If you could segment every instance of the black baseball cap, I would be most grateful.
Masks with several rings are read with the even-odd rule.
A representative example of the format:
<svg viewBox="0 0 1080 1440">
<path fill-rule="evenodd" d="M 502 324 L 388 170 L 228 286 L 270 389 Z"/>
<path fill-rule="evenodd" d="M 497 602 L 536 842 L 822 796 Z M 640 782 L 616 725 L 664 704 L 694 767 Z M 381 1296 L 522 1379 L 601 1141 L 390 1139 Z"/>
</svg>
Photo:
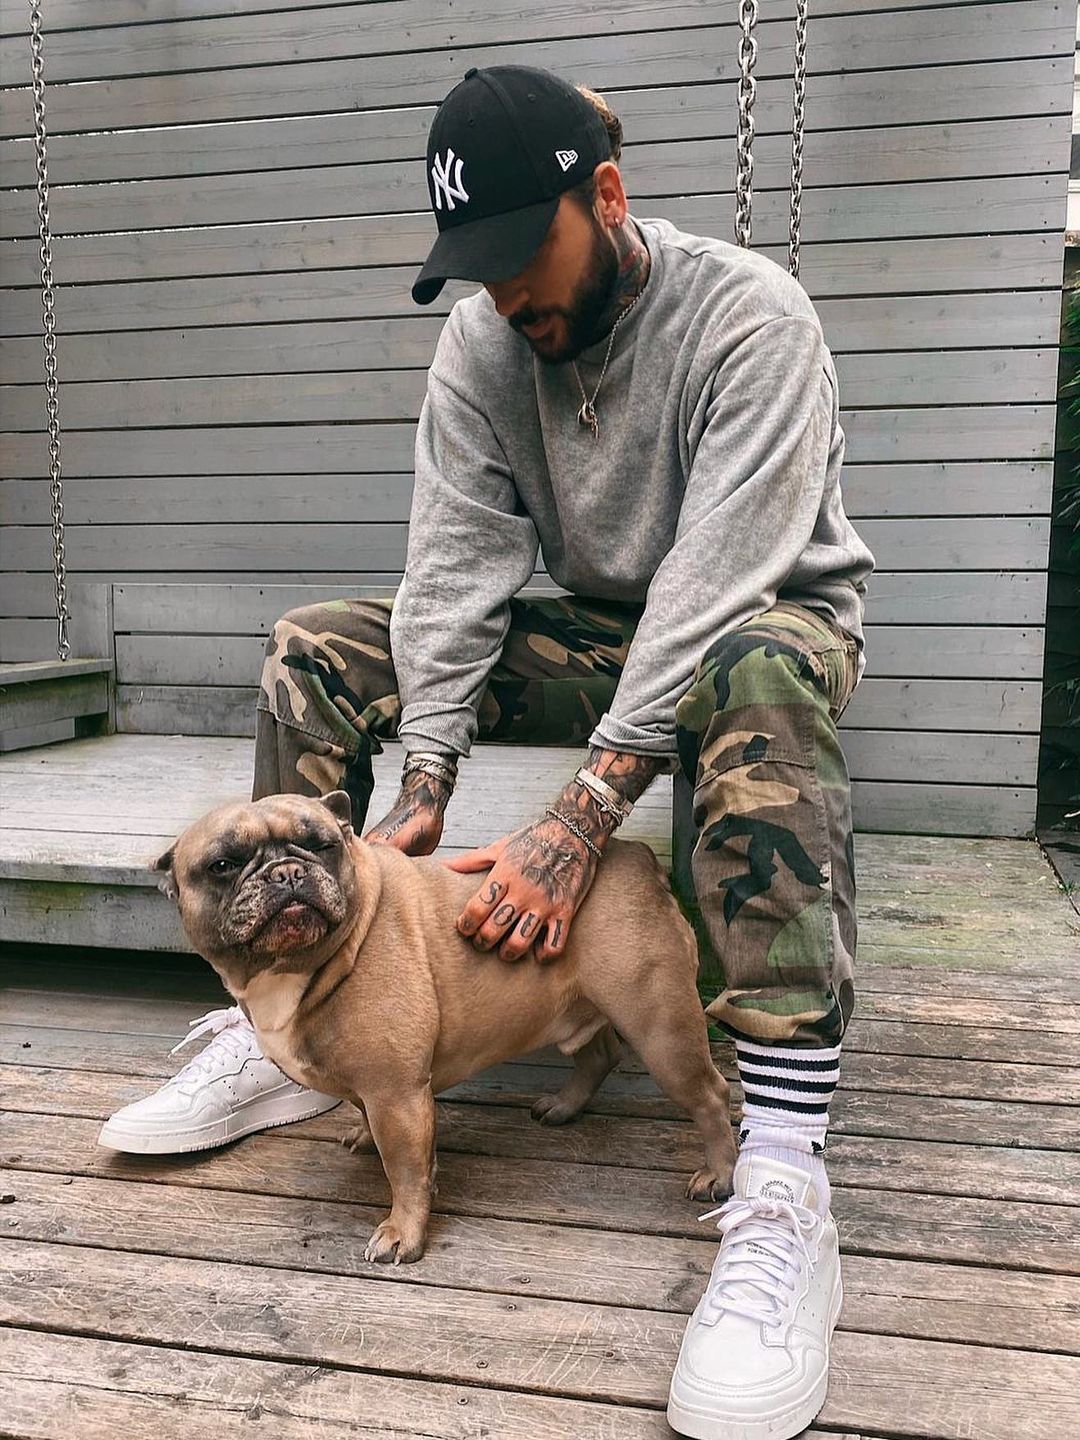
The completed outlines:
<svg viewBox="0 0 1080 1440">
<path fill-rule="evenodd" d="M 507 279 L 525 268 L 544 240 L 564 192 L 586 179 L 600 162 L 611 157 L 610 137 L 596 107 L 570 83 L 543 69 L 513 65 L 472 68 L 441 103 L 429 131 L 426 160 L 429 195 L 440 233 L 411 290 L 416 304 L 431 304 L 450 277 L 492 282 Z"/>
</svg>

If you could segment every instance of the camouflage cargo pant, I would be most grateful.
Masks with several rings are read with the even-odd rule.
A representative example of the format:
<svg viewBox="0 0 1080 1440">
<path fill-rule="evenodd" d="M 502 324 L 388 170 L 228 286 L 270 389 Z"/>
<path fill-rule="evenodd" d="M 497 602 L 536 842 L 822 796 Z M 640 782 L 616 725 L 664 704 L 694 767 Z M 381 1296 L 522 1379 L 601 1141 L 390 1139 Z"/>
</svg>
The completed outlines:
<svg viewBox="0 0 1080 1440">
<path fill-rule="evenodd" d="M 724 635 L 708 648 L 676 712 L 679 762 L 694 799 L 682 848 L 690 856 L 682 896 L 703 944 L 720 960 L 724 987 L 708 1012 L 729 1034 L 763 1044 L 837 1046 L 852 1014 L 856 925 L 850 787 L 835 723 L 855 688 L 856 642 L 807 609 L 780 601 L 774 609 Z M 396 731 L 400 708 L 387 628 L 393 601 L 345 598 L 289 610 L 268 638 L 257 711 L 253 798 L 284 792 L 318 795 L 340 787 L 349 793 L 360 832 L 373 788 L 371 758 Z M 510 629 L 478 710 L 480 740 L 584 746 L 613 695 L 642 606 L 564 596 L 513 599 Z"/>
</svg>

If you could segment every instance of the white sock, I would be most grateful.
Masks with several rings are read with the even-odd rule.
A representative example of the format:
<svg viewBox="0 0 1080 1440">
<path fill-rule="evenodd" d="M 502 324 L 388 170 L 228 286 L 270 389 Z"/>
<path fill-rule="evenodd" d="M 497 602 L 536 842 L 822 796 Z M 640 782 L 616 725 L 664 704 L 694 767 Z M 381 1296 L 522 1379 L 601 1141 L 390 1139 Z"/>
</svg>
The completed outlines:
<svg viewBox="0 0 1080 1440">
<path fill-rule="evenodd" d="M 812 1176 L 821 1214 L 830 1208 L 831 1190 L 821 1155 L 826 1148 L 829 1119 L 828 1107 L 839 1077 L 840 1047 L 811 1047 L 769 1046 L 737 1039 L 735 1045 L 744 1099 L 740 1136 L 743 1149 L 760 1149 L 766 1156 L 807 1171 Z"/>
</svg>

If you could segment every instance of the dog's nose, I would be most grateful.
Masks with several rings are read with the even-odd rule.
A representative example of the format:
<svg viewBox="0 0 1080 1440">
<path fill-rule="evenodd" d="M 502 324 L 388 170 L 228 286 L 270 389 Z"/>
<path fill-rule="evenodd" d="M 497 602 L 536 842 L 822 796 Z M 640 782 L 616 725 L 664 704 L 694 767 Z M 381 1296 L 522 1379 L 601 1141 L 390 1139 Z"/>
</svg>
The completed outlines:
<svg viewBox="0 0 1080 1440">
<path fill-rule="evenodd" d="M 301 862 L 292 859 L 280 861 L 274 864 L 269 868 L 267 878 L 271 884 L 296 888 L 304 877 L 305 868 Z"/>
</svg>

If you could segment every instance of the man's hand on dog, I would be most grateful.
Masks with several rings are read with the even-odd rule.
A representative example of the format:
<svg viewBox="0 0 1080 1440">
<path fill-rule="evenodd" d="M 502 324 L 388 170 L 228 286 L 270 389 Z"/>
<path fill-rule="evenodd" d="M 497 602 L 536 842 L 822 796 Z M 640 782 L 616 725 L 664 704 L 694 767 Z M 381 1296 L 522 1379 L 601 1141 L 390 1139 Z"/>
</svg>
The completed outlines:
<svg viewBox="0 0 1080 1440">
<path fill-rule="evenodd" d="M 457 920 L 458 931 L 482 951 L 498 948 L 499 958 L 510 962 L 522 960 L 531 951 L 542 964 L 556 959 L 565 949 L 572 920 L 589 890 L 596 872 L 597 858 L 580 839 L 553 817 L 547 816 L 486 846 L 444 861 L 446 867 L 464 874 L 488 869 L 490 873 Z"/>
</svg>

